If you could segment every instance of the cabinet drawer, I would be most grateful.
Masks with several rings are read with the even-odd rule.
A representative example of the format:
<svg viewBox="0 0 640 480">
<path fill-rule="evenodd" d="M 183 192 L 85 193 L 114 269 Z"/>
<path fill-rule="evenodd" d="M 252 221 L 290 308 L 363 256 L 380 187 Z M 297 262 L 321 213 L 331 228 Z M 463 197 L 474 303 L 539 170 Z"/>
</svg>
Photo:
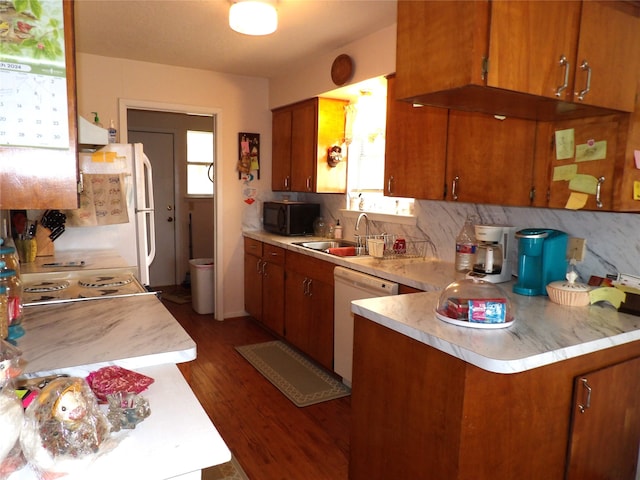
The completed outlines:
<svg viewBox="0 0 640 480">
<path fill-rule="evenodd" d="M 333 263 L 321 260 L 305 255 L 287 251 L 286 254 L 286 269 L 327 284 L 333 286 L 334 284 L 333 271 L 335 266 Z"/>
<path fill-rule="evenodd" d="M 244 249 L 245 253 L 246 253 L 260 257 L 262 257 L 263 251 L 263 246 L 262 242 L 250 238 L 244 237 Z"/>
<path fill-rule="evenodd" d="M 285 249 L 268 244 L 263 244 L 263 251 L 262 256 L 265 261 L 279 265 L 284 265 L 285 259 Z"/>
</svg>

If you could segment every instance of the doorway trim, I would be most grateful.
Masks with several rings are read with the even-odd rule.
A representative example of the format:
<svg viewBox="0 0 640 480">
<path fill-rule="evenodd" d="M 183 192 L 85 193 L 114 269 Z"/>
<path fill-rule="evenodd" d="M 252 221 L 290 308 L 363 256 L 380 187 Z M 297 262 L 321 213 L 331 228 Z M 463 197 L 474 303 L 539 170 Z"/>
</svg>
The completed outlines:
<svg viewBox="0 0 640 480">
<path fill-rule="evenodd" d="M 220 230 L 217 220 L 223 217 L 222 184 L 218 180 L 222 174 L 221 170 L 222 146 L 220 141 L 222 137 L 222 110 L 219 108 L 168 103 L 120 98 L 119 103 L 120 142 L 128 143 L 127 109 L 138 109 L 187 114 L 211 115 L 212 117 L 215 140 L 214 185 L 214 194 L 213 198 L 214 204 L 214 279 L 215 290 L 214 305 L 214 318 L 221 321 L 224 319 L 223 296 L 223 286 L 222 282 L 223 274 L 223 251 L 222 238 L 219 234 Z"/>
</svg>

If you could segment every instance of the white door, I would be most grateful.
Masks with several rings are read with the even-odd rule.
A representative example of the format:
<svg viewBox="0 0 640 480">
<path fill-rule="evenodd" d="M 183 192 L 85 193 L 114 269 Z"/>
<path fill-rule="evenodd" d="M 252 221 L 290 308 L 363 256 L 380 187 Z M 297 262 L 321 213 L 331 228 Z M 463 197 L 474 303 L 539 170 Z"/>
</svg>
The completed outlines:
<svg viewBox="0 0 640 480">
<path fill-rule="evenodd" d="M 176 265 L 175 196 L 174 135 L 170 133 L 163 133 L 128 130 L 128 139 L 129 143 L 142 143 L 145 152 L 151 163 L 153 171 L 155 213 L 156 255 L 150 267 L 150 285 L 155 287 L 180 284 L 177 278 Z"/>
</svg>

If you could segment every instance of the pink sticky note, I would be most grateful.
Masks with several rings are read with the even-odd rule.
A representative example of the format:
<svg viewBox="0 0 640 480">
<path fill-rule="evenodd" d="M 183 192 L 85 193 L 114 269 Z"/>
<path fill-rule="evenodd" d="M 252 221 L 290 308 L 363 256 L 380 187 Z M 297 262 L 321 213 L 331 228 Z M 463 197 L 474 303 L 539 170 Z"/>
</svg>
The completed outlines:
<svg viewBox="0 0 640 480">
<path fill-rule="evenodd" d="M 635 165 L 637 169 L 640 169 L 640 150 L 634 150 L 634 153 Z"/>
</svg>

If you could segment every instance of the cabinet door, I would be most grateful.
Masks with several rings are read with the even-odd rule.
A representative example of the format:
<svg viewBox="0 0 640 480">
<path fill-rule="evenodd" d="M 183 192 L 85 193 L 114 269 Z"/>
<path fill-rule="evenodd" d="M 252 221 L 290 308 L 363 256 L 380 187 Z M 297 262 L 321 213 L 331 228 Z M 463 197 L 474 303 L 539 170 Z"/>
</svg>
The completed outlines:
<svg viewBox="0 0 640 480">
<path fill-rule="evenodd" d="M 512 118 L 500 119 L 490 115 L 469 112 L 451 111 L 449 115 L 449 129 L 447 153 L 447 199 L 463 202 L 494 204 L 509 206 L 529 206 L 533 179 L 534 144 L 536 127 L 535 121 Z"/>
<path fill-rule="evenodd" d="M 333 304 L 334 296 L 333 285 L 328 284 L 317 279 L 313 279 L 310 285 L 311 310 L 308 313 L 307 317 L 308 321 L 306 342 L 308 354 L 326 368 L 332 370 L 333 368 L 333 356 L 334 314 Z"/>
<path fill-rule="evenodd" d="M 68 131 L 68 148 L 49 149 L 24 147 L 0 147 L 0 209 L 74 209 L 78 207 L 77 183 L 76 126 L 77 122 L 74 35 L 74 19 L 73 2 L 63 1 L 64 27 L 64 44 L 66 76 L 66 95 Z M 46 107 L 51 111 L 43 113 L 43 119 L 33 118 L 34 125 L 25 129 L 30 131 L 39 129 L 35 125 L 40 125 L 47 121 L 54 123 L 58 122 L 56 105 L 49 105 L 51 97 L 62 98 L 49 88 L 49 82 L 62 81 L 56 77 L 38 76 L 34 72 L 35 79 L 26 78 L 20 79 L 26 87 L 21 91 L 28 92 L 30 96 L 24 98 L 24 104 L 18 104 L 17 108 L 25 109 L 29 104 L 33 109 Z M 52 32 L 48 48 L 52 49 L 58 40 Z M 9 118 L 13 128 L 26 118 L 15 119 Z M 35 71 L 47 69 L 34 60 Z M 3 135 L 2 119 L 0 118 L 0 137 Z M 48 30 L 49 26 L 39 25 L 44 30 Z M 31 39 L 32 47 L 35 48 L 35 41 Z M 8 143 L 0 138 L 1 145 Z M 44 52 L 43 59 L 51 53 Z M 41 84 L 36 90 L 33 89 L 36 84 Z M 7 116 L 4 110 L 0 117 Z M 63 45 L 59 45 L 59 49 L 63 52 Z M 49 98 L 44 97 L 49 91 Z M 6 75 L 12 75 L 8 70 Z M 32 75 L 27 72 L 24 76 Z"/>
<path fill-rule="evenodd" d="M 423 199 L 443 200 L 445 191 L 445 171 L 448 110 L 442 108 L 414 106 L 410 103 L 396 100 L 395 77 L 390 76 L 387 83 L 387 111 L 385 157 L 385 195 Z"/>
<path fill-rule="evenodd" d="M 488 86 L 535 95 L 573 101 L 573 75 L 575 71 L 574 59 L 576 55 L 579 23 L 581 6 L 580 2 L 552 1 L 527 1 L 493 0 L 491 4 L 491 20 L 489 50 Z M 568 75 L 568 86 L 561 91 L 561 96 L 555 96 L 559 88 L 564 82 L 565 70 Z M 568 64 L 560 64 L 561 57 L 565 57 Z"/>
<path fill-rule="evenodd" d="M 287 269 L 285 276 L 285 295 L 286 301 L 284 337 L 295 346 L 306 353 L 307 349 L 308 326 L 309 324 L 308 315 L 311 310 L 311 299 L 308 294 L 309 283 L 309 278 L 303 274 Z"/>
<path fill-rule="evenodd" d="M 583 1 L 578 52 L 576 59 L 576 69 L 575 92 L 586 89 L 588 72 L 579 67 L 585 60 L 591 69 L 590 90 L 584 96 L 584 100 L 579 100 L 577 93 L 574 100 L 586 104 L 630 112 L 634 110 L 636 91 L 636 83 L 640 61 L 640 19 L 626 11 L 623 2 L 609 2 Z"/>
<path fill-rule="evenodd" d="M 281 248 L 266 244 L 264 244 L 263 251 L 263 261 L 265 262 L 262 289 L 263 324 L 279 335 L 284 335 L 284 262 L 285 250 Z"/>
<path fill-rule="evenodd" d="M 574 403 L 566 480 L 614 479 L 621 480 L 635 480 L 640 436 L 640 383 L 636 382 L 640 369 L 640 357 L 580 376 L 575 379 L 574 394 Z M 608 447 L 616 444 L 615 448 Z"/>
<path fill-rule="evenodd" d="M 291 191 L 291 150 L 292 116 L 291 110 L 283 109 L 272 112 L 272 191 Z"/>
<path fill-rule="evenodd" d="M 315 188 L 315 170 L 317 127 L 317 99 L 313 99 L 294 106 L 292 112 L 291 160 L 291 191 L 300 192 L 312 192 Z"/>
<path fill-rule="evenodd" d="M 554 123 L 549 135 L 550 157 L 548 208 L 565 208 L 573 191 L 580 196 L 587 194 L 586 205 L 579 207 L 586 210 L 611 210 L 612 206 L 614 187 L 614 176 L 617 154 L 624 155 L 623 151 L 618 153 L 618 137 L 620 124 L 617 117 L 604 117 Z M 556 137 L 556 131 L 572 131 L 575 145 L 570 158 L 558 160 Z M 598 179 L 602 179 L 600 186 L 600 208 L 597 197 L 597 187 Z"/>
<path fill-rule="evenodd" d="M 263 263 L 260 257 L 255 256 L 245 252 L 244 257 L 244 299 L 245 309 L 249 315 L 262 322 L 262 271 Z"/>
</svg>

